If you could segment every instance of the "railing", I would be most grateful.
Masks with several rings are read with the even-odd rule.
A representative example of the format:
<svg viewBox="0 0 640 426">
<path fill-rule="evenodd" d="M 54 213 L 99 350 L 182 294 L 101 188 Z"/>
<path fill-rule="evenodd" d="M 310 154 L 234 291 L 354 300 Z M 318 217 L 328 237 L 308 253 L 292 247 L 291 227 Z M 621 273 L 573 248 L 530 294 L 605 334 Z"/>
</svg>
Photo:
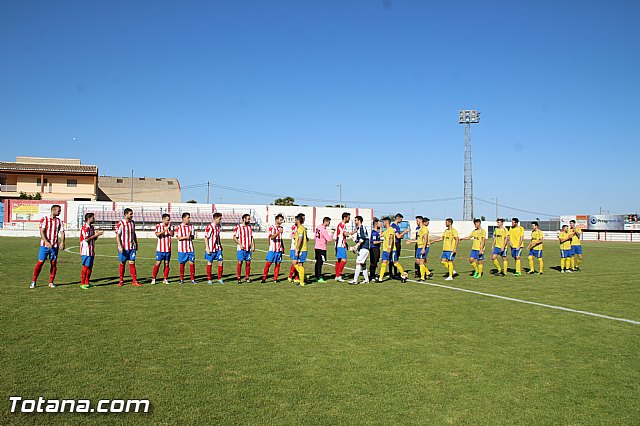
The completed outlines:
<svg viewBox="0 0 640 426">
<path fill-rule="evenodd" d="M 17 185 L 0 185 L 0 192 L 17 192 Z"/>
</svg>

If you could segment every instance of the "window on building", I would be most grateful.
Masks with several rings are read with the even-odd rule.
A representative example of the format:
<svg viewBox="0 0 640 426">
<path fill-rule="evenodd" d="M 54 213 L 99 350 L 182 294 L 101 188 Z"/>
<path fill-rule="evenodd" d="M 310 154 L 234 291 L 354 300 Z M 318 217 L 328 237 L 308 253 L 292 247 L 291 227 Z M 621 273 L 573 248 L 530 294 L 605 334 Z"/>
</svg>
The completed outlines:
<svg viewBox="0 0 640 426">
<path fill-rule="evenodd" d="M 173 181 L 167 181 L 168 186 L 169 185 L 173 185 L 174 184 Z"/>
<path fill-rule="evenodd" d="M 41 178 L 38 177 L 36 180 L 36 183 L 39 187 L 42 183 L 42 182 Z M 48 185 L 48 179 L 44 179 L 44 185 Z"/>
<path fill-rule="evenodd" d="M 116 183 L 118 184 L 122 184 L 123 183 L 123 179 L 116 179 Z"/>
<path fill-rule="evenodd" d="M 77 179 L 67 179 L 67 187 L 77 187 Z"/>
</svg>

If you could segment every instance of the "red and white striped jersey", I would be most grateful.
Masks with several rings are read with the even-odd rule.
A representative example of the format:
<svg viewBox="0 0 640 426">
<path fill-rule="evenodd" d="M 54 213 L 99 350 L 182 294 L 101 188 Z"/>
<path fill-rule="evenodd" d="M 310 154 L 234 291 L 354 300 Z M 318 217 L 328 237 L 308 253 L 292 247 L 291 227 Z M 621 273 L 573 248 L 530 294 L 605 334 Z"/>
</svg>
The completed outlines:
<svg viewBox="0 0 640 426">
<path fill-rule="evenodd" d="M 295 250 L 296 248 L 296 235 L 297 227 L 294 222 L 294 224 L 291 227 L 291 234 L 290 232 L 291 239 L 291 243 L 290 250 Z"/>
<path fill-rule="evenodd" d="M 207 248 L 210 252 L 214 252 L 222 250 L 222 247 L 220 241 L 220 237 L 221 227 L 218 225 L 213 224 L 215 223 L 210 223 L 205 229 L 205 237 L 208 239 Z"/>
<path fill-rule="evenodd" d="M 193 238 L 185 240 L 178 241 L 178 252 L 183 253 L 189 253 L 194 252 L 193 239 L 195 237 L 195 233 L 193 225 L 189 224 L 179 224 L 175 229 L 175 233 L 176 237 L 185 237 L 190 236 Z"/>
<path fill-rule="evenodd" d="M 237 248 L 237 250 L 250 250 L 251 246 L 251 242 L 253 238 L 252 235 L 252 229 L 250 225 L 238 224 L 234 229 L 234 236 L 239 240 L 240 244 Z"/>
<path fill-rule="evenodd" d="M 341 221 L 338 225 L 336 229 L 336 235 L 335 233 L 336 243 L 336 247 L 346 247 L 346 237 L 344 233 L 346 229 L 346 225 L 345 223 Z"/>
<path fill-rule="evenodd" d="M 58 237 L 61 232 L 64 232 L 64 227 L 61 220 L 59 218 L 45 217 L 40 220 L 39 228 L 44 230 L 45 235 L 53 247 L 58 247 Z M 41 238 L 41 246 L 46 246 L 46 241 Z"/>
<path fill-rule="evenodd" d="M 122 246 L 123 250 L 129 250 L 133 249 L 134 245 L 135 237 L 135 224 L 133 220 L 129 221 L 122 219 L 117 223 L 115 233 L 120 236 Z"/>
<path fill-rule="evenodd" d="M 87 240 L 89 238 L 95 235 L 95 228 L 86 223 L 85 223 L 81 229 L 80 234 L 80 240 L 81 256 L 95 256 L 95 251 L 94 247 L 95 245 L 95 239 Z"/>
<path fill-rule="evenodd" d="M 271 225 L 268 230 L 269 246 L 269 251 L 274 252 L 283 252 L 284 250 L 282 236 L 284 230 L 282 226 L 275 225 Z M 276 239 L 271 239 L 276 235 Z"/>
<path fill-rule="evenodd" d="M 157 237 L 157 242 L 156 251 L 164 253 L 171 252 L 171 237 L 170 233 L 175 229 L 172 225 L 165 226 L 162 222 L 157 224 L 155 228 L 155 232 L 158 233 L 162 232 L 163 234 Z"/>
</svg>

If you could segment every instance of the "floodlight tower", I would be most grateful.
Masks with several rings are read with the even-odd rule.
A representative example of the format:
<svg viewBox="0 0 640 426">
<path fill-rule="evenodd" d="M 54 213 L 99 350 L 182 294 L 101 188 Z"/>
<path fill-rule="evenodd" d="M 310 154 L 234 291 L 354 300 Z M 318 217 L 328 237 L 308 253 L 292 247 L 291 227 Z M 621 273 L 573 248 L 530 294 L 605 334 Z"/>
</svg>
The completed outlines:
<svg viewBox="0 0 640 426">
<path fill-rule="evenodd" d="M 459 110 L 459 124 L 464 125 L 464 190 L 463 213 L 463 220 L 469 221 L 474 219 L 473 206 L 473 191 L 472 168 L 472 154 L 471 131 L 471 124 L 475 124 L 479 123 L 480 117 L 480 112 L 473 110 Z"/>
</svg>

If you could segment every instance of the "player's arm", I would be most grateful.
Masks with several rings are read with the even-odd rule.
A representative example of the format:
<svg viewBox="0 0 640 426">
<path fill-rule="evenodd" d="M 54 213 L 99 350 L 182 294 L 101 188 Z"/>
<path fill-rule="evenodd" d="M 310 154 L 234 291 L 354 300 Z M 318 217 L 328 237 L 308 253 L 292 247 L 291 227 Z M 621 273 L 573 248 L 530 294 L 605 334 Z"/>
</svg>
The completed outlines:
<svg viewBox="0 0 640 426">
<path fill-rule="evenodd" d="M 63 227 L 59 233 L 58 238 L 60 239 L 60 243 L 59 246 L 61 250 L 64 250 L 65 248 L 66 236 L 64 229 Z"/>
<path fill-rule="evenodd" d="M 137 234 L 134 229 L 133 233 L 133 237 L 134 247 L 137 251 L 138 248 L 138 245 Z"/>
<path fill-rule="evenodd" d="M 486 243 L 486 237 L 483 235 L 481 239 L 480 253 L 483 253 L 485 249 Z"/>
<path fill-rule="evenodd" d="M 470 240 L 472 238 L 472 234 L 468 235 L 467 237 L 459 238 L 460 241 L 465 240 Z"/>
<path fill-rule="evenodd" d="M 459 244 L 460 240 L 460 238 L 456 235 L 454 238 L 455 244 L 452 252 L 455 254 L 457 252 L 457 248 Z"/>
<path fill-rule="evenodd" d="M 103 235 L 103 231 L 96 231 L 91 237 L 87 237 L 86 240 L 87 241 L 96 240 L 101 236 Z"/>
<path fill-rule="evenodd" d="M 425 252 L 428 245 L 428 234 L 424 234 L 422 237 L 422 250 L 423 254 Z"/>
<path fill-rule="evenodd" d="M 502 248 L 503 252 L 507 247 L 509 243 L 510 239 L 510 237 L 508 233 L 507 233 L 504 237 L 504 246 Z"/>
<path fill-rule="evenodd" d="M 162 237 L 160 236 L 166 235 L 167 231 L 166 229 L 162 229 L 164 230 L 156 231 L 154 232 L 157 238 L 158 237 Z"/>
<path fill-rule="evenodd" d="M 121 252 L 123 251 L 123 248 L 121 239 L 121 235 L 118 228 L 118 230 L 116 230 L 116 240 L 118 248 L 118 251 Z"/>
<path fill-rule="evenodd" d="M 242 245 L 241 244 L 238 237 L 237 230 L 237 228 L 234 233 L 233 238 L 234 242 L 238 245 Z"/>
<path fill-rule="evenodd" d="M 252 252 L 255 251 L 255 241 L 252 235 L 251 238 L 251 250 Z"/>
<path fill-rule="evenodd" d="M 438 242 L 443 241 L 444 237 L 442 236 L 436 238 L 432 240 L 431 239 L 431 244 Z"/>
<path fill-rule="evenodd" d="M 299 237 L 297 242 L 296 243 L 296 256 L 297 254 L 298 256 L 301 251 L 302 247 L 304 243 L 304 241 L 303 237 Z"/>
<path fill-rule="evenodd" d="M 52 247 L 51 243 L 47 237 L 45 233 L 45 229 L 41 227 L 40 230 L 40 234 L 41 238 L 45 241 L 45 245 L 47 248 L 51 248 Z"/>
</svg>

